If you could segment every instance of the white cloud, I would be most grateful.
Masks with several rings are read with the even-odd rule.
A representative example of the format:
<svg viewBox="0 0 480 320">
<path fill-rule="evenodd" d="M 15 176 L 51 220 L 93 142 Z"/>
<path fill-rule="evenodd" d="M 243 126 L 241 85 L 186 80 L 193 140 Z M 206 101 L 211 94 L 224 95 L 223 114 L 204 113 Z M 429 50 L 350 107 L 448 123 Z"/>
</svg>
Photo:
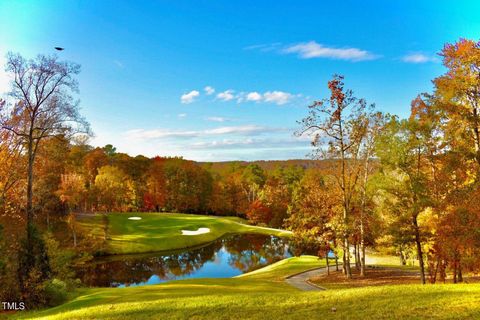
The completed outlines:
<svg viewBox="0 0 480 320">
<path fill-rule="evenodd" d="M 214 88 L 210 86 L 206 86 L 204 89 L 204 90 L 206 93 L 206 95 L 213 95 L 211 94 L 215 93 L 215 89 Z"/>
<path fill-rule="evenodd" d="M 181 103 L 186 104 L 188 104 L 194 102 L 197 97 L 199 97 L 200 94 L 199 91 L 195 90 L 193 90 L 188 93 L 182 95 L 180 101 L 181 99 Z"/>
<path fill-rule="evenodd" d="M 214 116 L 212 117 L 207 117 L 206 120 L 216 122 L 223 122 L 228 121 L 228 119 L 223 117 L 218 117 Z"/>
<path fill-rule="evenodd" d="M 272 92 L 268 91 L 270 92 L 265 92 L 263 96 L 265 102 L 270 102 L 275 103 L 278 105 L 282 105 L 287 103 L 292 99 L 293 95 L 289 93 L 281 91 L 274 91 Z"/>
<path fill-rule="evenodd" d="M 420 64 L 418 63 L 437 62 L 440 60 L 436 57 L 430 56 L 420 53 L 411 53 L 402 57 L 402 61 L 409 63 Z"/>
<path fill-rule="evenodd" d="M 190 148 L 197 149 L 233 149 L 256 148 L 266 148 L 271 149 L 284 148 L 293 149 L 298 148 L 308 150 L 311 148 L 310 144 L 306 141 L 288 137 L 283 138 L 276 138 L 272 139 L 260 138 L 234 139 L 226 139 L 209 141 L 205 141 L 195 142 L 190 145 Z"/>
<path fill-rule="evenodd" d="M 254 101 L 258 102 L 258 101 L 262 100 L 262 95 L 257 92 L 251 92 L 247 94 L 246 99 L 248 101 Z"/>
<path fill-rule="evenodd" d="M 254 125 L 246 125 L 242 126 L 231 126 L 221 127 L 213 129 L 205 130 L 204 133 L 211 135 L 234 134 L 260 134 L 266 132 L 278 131 L 281 128 L 273 128 Z"/>
<path fill-rule="evenodd" d="M 225 102 L 234 100 L 238 103 L 253 102 L 273 103 L 279 105 L 283 105 L 291 102 L 296 98 L 302 97 L 302 94 L 293 94 L 288 92 L 277 90 L 269 91 L 262 93 L 257 91 L 241 92 L 236 91 L 233 89 L 229 89 L 222 92 L 217 93 L 215 99 Z M 194 102 L 199 95 L 200 97 L 200 92 L 195 90 L 194 90 L 181 96 L 181 101 L 186 104 Z M 210 86 L 203 88 L 207 95 L 212 95 L 216 90 Z M 215 120 L 208 118 L 206 120 L 221 122 L 223 121 Z"/>
<path fill-rule="evenodd" d="M 201 130 L 179 130 L 157 129 L 148 130 L 138 129 L 127 131 L 125 135 L 127 138 L 143 140 L 173 138 L 193 138 L 206 136 L 227 135 L 259 135 L 267 133 L 278 132 L 292 131 L 292 129 L 288 128 L 267 127 L 255 125 L 245 125 L 241 126 L 228 126 L 211 129 Z"/>
<path fill-rule="evenodd" d="M 217 98 L 223 101 L 229 101 L 234 99 L 236 97 L 233 94 L 234 91 L 230 89 L 231 90 L 227 90 L 218 94 L 217 93 Z"/>
<path fill-rule="evenodd" d="M 184 118 L 188 115 L 185 113 L 180 113 L 179 115 L 178 113 L 178 118 Z"/>
<path fill-rule="evenodd" d="M 329 58 L 334 59 L 356 61 L 371 60 L 379 57 L 365 50 L 360 49 L 356 48 L 340 48 L 328 47 L 313 41 L 292 45 L 287 47 L 282 50 L 283 53 L 296 53 L 299 57 L 304 59 L 317 58 Z"/>
</svg>

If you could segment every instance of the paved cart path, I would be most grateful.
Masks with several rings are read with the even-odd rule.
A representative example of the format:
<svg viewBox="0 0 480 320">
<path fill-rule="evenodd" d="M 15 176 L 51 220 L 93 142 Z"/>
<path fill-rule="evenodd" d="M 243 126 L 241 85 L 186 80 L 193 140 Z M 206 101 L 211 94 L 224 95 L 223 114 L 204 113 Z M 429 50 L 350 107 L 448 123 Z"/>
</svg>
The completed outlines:
<svg viewBox="0 0 480 320">
<path fill-rule="evenodd" d="M 286 278 L 285 281 L 289 284 L 303 291 L 319 291 L 326 290 L 325 288 L 321 287 L 309 282 L 309 279 L 317 276 L 325 274 L 327 270 L 326 267 L 323 267 L 315 269 L 306 271 Z"/>
</svg>

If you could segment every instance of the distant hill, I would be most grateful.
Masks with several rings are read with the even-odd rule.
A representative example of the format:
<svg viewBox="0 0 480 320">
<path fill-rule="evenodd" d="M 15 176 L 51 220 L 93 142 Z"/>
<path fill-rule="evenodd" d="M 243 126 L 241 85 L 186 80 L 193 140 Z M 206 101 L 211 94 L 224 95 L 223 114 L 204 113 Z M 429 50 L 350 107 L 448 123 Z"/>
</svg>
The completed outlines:
<svg viewBox="0 0 480 320">
<path fill-rule="evenodd" d="M 201 166 L 217 172 L 222 172 L 229 169 L 233 166 L 245 166 L 249 164 L 255 164 L 259 165 L 263 169 L 268 171 L 273 170 L 279 167 L 294 166 L 303 167 L 304 169 L 315 168 L 324 168 L 333 160 L 321 160 L 299 159 L 293 159 L 291 160 L 268 160 L 246 161 L 235 161 L 213 162 L 198 162 Z"/>
</svg>

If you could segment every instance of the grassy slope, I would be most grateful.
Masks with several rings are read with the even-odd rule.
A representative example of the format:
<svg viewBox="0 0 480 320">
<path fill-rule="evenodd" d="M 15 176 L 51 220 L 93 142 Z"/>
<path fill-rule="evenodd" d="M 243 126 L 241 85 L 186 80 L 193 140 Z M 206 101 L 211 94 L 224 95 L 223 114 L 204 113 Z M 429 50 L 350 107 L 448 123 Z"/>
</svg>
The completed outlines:
<svg viewBox="0 0 480 320">
<path fill-rule="evenodd" d="M 281 281 L 284 276 L 309 268 L 323 265 L 323 261 L 307 256 L 285 260 L 268 267 L 264 270 L 230 279 L 202 279 L 178 281 L 158 285 L 120 289 L 84 289 L 77 298 L 61 306 L 41 312 L 17 314 L 31 319 L 146 319 L 150 318 L 161 319 L 236 319 L 240 318 L 259 319 L 307 319 L 325 317 L 340 319 L 395 319 L 399 318 L 418 319 L 430 318 L 439 319 L 474 319 L 480 317 L 480 285 L 403 285 L 309 292 L 301 292 Z M 336 312 L 332 314 L 331 307 L 336 307 Z"/>
<path fill-rule="evenodd" d="M 108 234 L 110 239 L 107 244 L 107 252 L 111 254 L 142 253 L 166 250 L 171 250 L 196 246 L 210 242 L 228 233 L 254 233 L 269 234 L 286 237 L 291 235 L 288 231 L 251 226 L 243 223 L 242 219 L 231 217 L 218 217 L 198 215 L 179 214 L 139 213 L 114 213 L 108 215 Z M 81 227 L 102 237 L 104 236 L 102 218 L 101 214 L 90 217 L 84 217 L 78 220 Z M 181 234 L 181 230 L 196 230 L 202 227 L 210 228 L 210 233 L 192 236 L 185 236 Z M 143 220 L 127 220 L 132 216 L 140 216 Z"/>
<path fill-rule="evenodd" d="M 77 297 L 58 307 L 38 312 L 18 313 L 14 316 L 26 319 L 209 319 L 236 319 L 240 318 L 259 319 L 305 319 L 325 317 L 344 319 L 395 319 L 399 318 L 420 319 L 428 318 L 447 319 L 480 318 L 480 285 L 394 285 L 377 287 L 331 290 L 316 292 L 302 292 L 286 284 L 283 279 L 288 275 L 324 265 L 324 261 L 309 255 L 284 260 L 260 270 L 234 278 L 226 279 L 200 279 L 176 281 L 157 285 L 126 288 L 96 288 L 79 290 Z M 168 248 L 194 245 L 212 240 L 228 232 L 273 232 L 240 224 L 236 219 L 183 215 L 133 214 L 144 217 L 143 224 L 134 225 L 135 221 L 125 220 L 131 215 L 112 215 L 111 224 L 112 250 L 131 250 L 140 245 L 142 250 L 164 248 L 168 238 Z M 211 238 L 204 235 L 190 242 L 179 234 L 182 229 L 196 230 L 199 226 L 212 228 Z M 86 226 L 99 228 L 98 222 L 88 221 Z M 119 235 L 125 231 L 125 238 Z M 389 261 L 377 261 L 384 264 Z M 337 312 L 331 312 L 333 306 Z"/>
</svg>

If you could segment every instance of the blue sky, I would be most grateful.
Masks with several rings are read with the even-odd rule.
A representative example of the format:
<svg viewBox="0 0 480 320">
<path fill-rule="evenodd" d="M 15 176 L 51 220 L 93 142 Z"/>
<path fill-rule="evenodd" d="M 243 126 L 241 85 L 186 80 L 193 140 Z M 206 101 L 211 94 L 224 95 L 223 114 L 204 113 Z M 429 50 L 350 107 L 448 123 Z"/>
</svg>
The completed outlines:
<svg viewBox="0 0 480 320">
<path fill-rule="evenodd" d="M 31 58 L 39 53 L 54 54 L 53 46 L 66 47 L 65 51 L 58 53 L 62 58 L 82 64 L 82 72 L 79 77 L 81 106 L 96 135 L 90 142 L 94 145 L 114 144 L 119 151 L 131 154 L 178 156 L 203 161 L 305 158 L 310 148 L 307 139 L 293 138 L 296 122 L 306 114 L 308 102 L 327 96 L 326 83 L 333 73 L 344 74 L 346 86 L 354 90 L 356 95 L 376 104 L 380 110 L 404 116 L 408 115 L 410 102 L 418 93 L 431 90 L 431 80 L 444 71 L 436 54 L 446 42 L 454 42 L 460 37 L 480 39 L 480 1 L 212 1 L 0 1 L 0 57 L 13 50 Z M 0 91 L 7 91 L 7 76 L 0 73 Z"/>
</svg>

